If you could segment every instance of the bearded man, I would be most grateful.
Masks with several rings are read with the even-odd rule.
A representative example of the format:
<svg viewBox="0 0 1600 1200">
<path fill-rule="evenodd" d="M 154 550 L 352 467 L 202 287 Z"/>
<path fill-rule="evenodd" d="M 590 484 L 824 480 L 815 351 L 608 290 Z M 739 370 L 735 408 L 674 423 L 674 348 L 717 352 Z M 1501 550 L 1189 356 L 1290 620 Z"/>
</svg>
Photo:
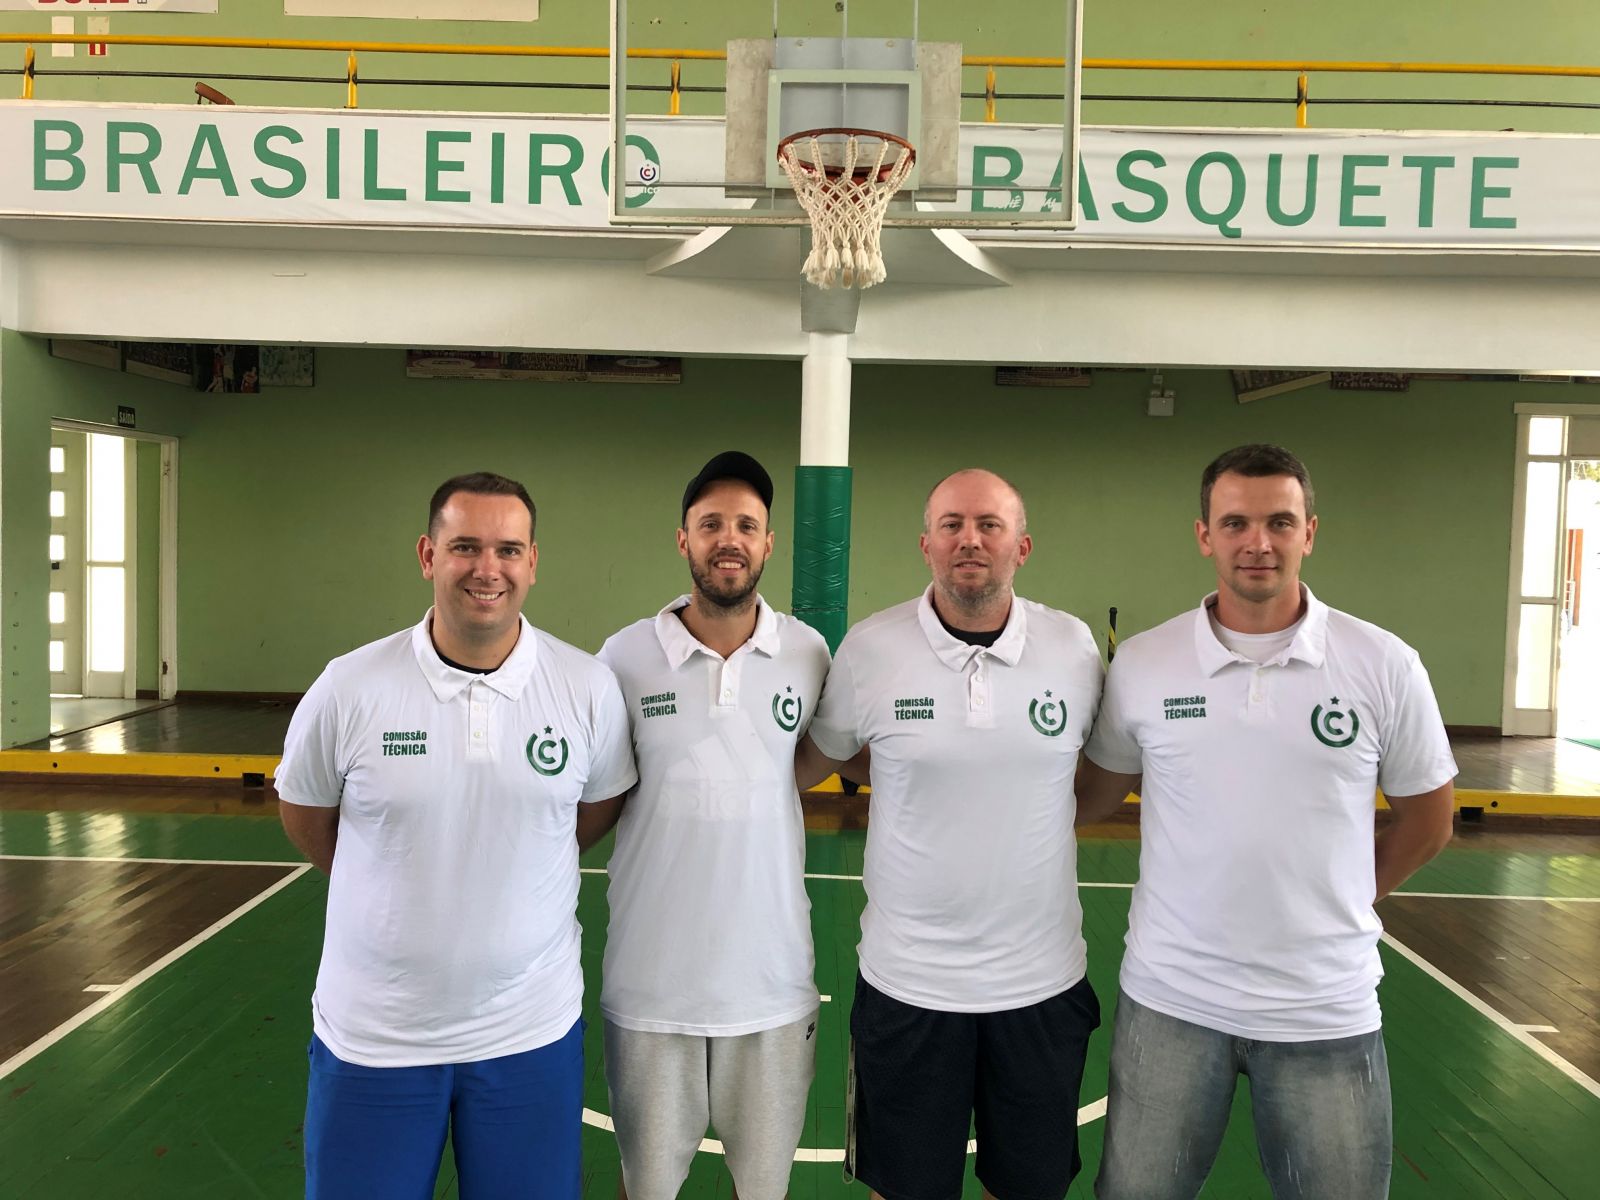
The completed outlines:
<svg viewBox="0 0 1600 1200">
<path fill-rule="evenodd" d="M 609 638 L 598 655 L 622 682 L 641 779 L 624 804 L 609 868 L 610 918 L 603 969 L 606 1071 L 623 1175 L 621 1194 L 634 1200 L 675 1200 L 708 1125 L 715 1125 L 738 1196 L 745 1200 L 783 1200 L 803 1124 L 814 1067 L 818 1000 L 804 871 L 804 827 L 795 775 L 795 748 L 809 725 L 830 661 L 824 638 L 796 618 L 773 611 L 756 589 L 775 542 L 769 519 L 774 487 L 766 470 L 750 455 L 732 450 L 716 455 L 691 479 L 683 494 L 676 549 L 689 565 L 691 591 Z"/>
</svg>

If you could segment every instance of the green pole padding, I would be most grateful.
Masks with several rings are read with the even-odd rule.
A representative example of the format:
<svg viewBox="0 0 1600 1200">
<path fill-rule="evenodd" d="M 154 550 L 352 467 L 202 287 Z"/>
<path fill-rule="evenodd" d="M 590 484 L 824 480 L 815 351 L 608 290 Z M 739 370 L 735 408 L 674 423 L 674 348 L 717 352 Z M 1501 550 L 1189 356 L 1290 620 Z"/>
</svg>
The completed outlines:
<svg viewBox="0 0 1600 1200">
<path fill-rule="evenodd" d="M 832 652 L 836 650 L 847 628 L 852 471 L 849 467 L 797 466 L 795 480 L 795 526 L 792 613 L 822 634 Z"/>
</svg>

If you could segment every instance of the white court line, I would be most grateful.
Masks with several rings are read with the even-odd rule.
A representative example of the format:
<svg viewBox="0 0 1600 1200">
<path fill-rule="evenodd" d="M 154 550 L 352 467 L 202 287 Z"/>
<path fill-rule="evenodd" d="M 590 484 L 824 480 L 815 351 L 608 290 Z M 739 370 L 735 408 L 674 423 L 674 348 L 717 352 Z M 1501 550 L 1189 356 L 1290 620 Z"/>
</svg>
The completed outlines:
<svg viewBox="0 0 1600 1200">
<path fill-rule="evenodd" d="M 1594 1096 L 1600 1099 L 1600 1084 L 1551 1048 L 1534 1037 L 1521 1026 L 1511 1021 L 1456 981 L 1388 933 L 1382 933 L 1382 941 L 1512 1037 Z"/>
<path fill-rule="evenodd" d="M 1536 1033 L 1553 1034 L 1561 1032 L 1557 1027 L 1549 1025 L 1523 1024 L 1515 1027 L 1526 1033 L 1534 1034 Z"/>
<path fill-rule="evenodd" d="M 90 984 L 84 987 L 82 991 L 88 993 L 107 993 L 116 991 L 122 984 L 115 984 L 103 983 L 101 984 Z"/>
<path fill-rule="evenodd" d="M 0 854 L 0 861 L 28 861 L 83 862 L 173 865 L 244 866 L 301 867 L 310 865 L 303 861 L 284 861 L 233 859 L 205 859 L 116 856 Z"/>
<path fill-rule="evenodd" d="M 303 861 L 167 858 L 112 856 L 0 854 L 0 861 L 70 861 L 175 865 L 240 866 L 265 866 L 289 868 L 299 868 L 309 865 Z M 1600 896 L 1574 896 L 1548 895 L 1396 891 L 1390 895 L 1433 899 L 1492 900 L 1556 902 L 1587 904 L 1600 903 Z M 809 880 L 853 882 L 861 882 L 861 875 L 809 873 L 803 877 Z M 1136 885 L 1130 882 L 1080 881 L 1077 887 L 1103 889 L 1131 889 Z M 581 875 L 606 875 L 607 868 L 580 868 Z"/>
<path fill-rule="evenodd" d="M 311 869 L 310 863 L 294 864 L 298 868 L 157 960 L 77 1014 L 0 1064 L 0 1079 L 5 1077 L 131 993 L 134 989 L 244 915 L 294 882 Z"/>
</svg>

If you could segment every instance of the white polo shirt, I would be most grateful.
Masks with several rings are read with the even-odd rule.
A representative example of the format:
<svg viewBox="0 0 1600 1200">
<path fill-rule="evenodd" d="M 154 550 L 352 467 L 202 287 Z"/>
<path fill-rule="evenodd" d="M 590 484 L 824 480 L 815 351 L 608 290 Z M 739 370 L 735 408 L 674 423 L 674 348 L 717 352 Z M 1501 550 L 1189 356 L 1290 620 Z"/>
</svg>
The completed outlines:
<svg viewBox="0 0 1600 1200">
<path fill-rule="evenodd" d="M 1271 1041 L 1321 1040 L 1372 1032 L 1382 1023 L 1375 988 L 1381 975 L 1374 861 L 1375 790 L 1402 797 L 1435 790 L 1457 772 L 1430 682 L 1417 654 L 1394 635 L 1323 604 L 1303 588 L 1308 608 L 1287 648 L 1260 664 L 1224 646 L 1207 612 L 1216 599 L 1122 643 L 1111 668 L 1088 756 L 1108 771 L 1142 773 L 1140 877 L 1133 898 L 1120 986 L 1138 1002 L 1172 1016 L 1240 1037 Z"/>
<path fill-rule="evenodd" d="M 641 781 L 623 809 L 609 866 L 610 923 L 606 942 L 601 1007 L 605 1018 L 626 1029 L 705 1036 L 739 1035 L 779 1027 L 813 1013 L 819 1004 L 804 870 L 806 837 L 794 770 L 795 748 L 811 721 L 830 660 L 824 638 L 800 621 L 774 611 L 761 598 L 754 635 L 726 660 L 694 638 L 676 614 L 692 600 L 682 595 L 654 617 L 628 626 L 606 641 L 598 656 L 618 675 L 626 702 Z"/>
<path fill-rule="evenodd" d="M 482 676 L 445 665 L 428 635 L 431 610 L 420 624 L 331 661 L 294 712 L 275 783 L 289 803 L 340 808 L 336 853 L 330 881 L 323 953 L 313 1001 L 314 1031 L 338 1058 L 365 1066 L 395 1067 L 476 1061 L 535 1049 L 563 1037 L 580 1014 L 582 983 L 579 958 L 577 804 L 622 795 L 636 780 L 622 699 L 613 675 L 594 658 L 523 622 L 516 648 L 498 670 Z"/>
<path fill-rule="evenodd" d="M 1076 880 L 1074 771 L 1099 699 L 1102 671 L 1097 648 L 1085 623 L 1064 613 L 1015 596 L 1005 630 L 991 648 L 972 646 L 947 633 L 931 605 L 931 587 L 922 597 L 876 614 L 850 629 L 835 658 L 810 734 L 823 752 L 841 761 L 870 745 L 872 789 L 864 874 L 867 899 L 858 958 L 862 975 L 872 986 L 908 1004 L 941 1011 L 985 1012 L 1020 1008 L 1059 994 L 1084 976 L 1086 958 Z"/>
</svg>

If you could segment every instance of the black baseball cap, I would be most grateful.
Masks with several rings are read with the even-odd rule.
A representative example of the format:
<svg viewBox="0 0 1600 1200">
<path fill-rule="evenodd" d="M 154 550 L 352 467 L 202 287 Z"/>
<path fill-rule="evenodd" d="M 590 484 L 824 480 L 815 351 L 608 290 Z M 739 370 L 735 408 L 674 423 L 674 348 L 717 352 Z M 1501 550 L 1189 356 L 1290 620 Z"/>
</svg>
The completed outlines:
<svg viewBox="0 0 1600 1200">
<path fill-rule="evenodd" d="M 755 458 L 743 452 L 730 450 L 718 454 L 708 461 L 686 486 L 682 502 L 682 517 L 686 518 L 688 510 L 703 491 L 713 482 L 724 479 L 733 479 L 746 483 L 753 489 L 770 512 L 773 495 L 773 485 L 769 474 Z"/>
</svg>

